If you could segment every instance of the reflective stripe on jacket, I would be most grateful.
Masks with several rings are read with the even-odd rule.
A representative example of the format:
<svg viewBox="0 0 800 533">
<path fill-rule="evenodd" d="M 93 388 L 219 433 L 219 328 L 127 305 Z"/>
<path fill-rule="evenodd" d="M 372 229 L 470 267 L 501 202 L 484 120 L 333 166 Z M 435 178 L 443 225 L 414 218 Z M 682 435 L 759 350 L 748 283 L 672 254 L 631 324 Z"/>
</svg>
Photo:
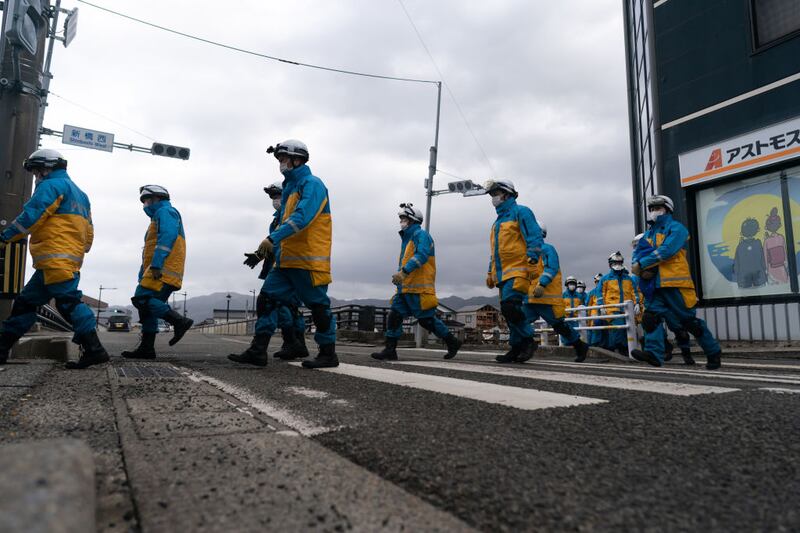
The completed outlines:
<svg viewBox="0 0 800 533">
<path fill-rule="evenodd" d="M 286 173 L 283 185 L 281 216 L 281 223 L 269 236 L 275 244 L 276 266 L 280 268 L 295 268 L 331 274 L 330 260 L 332 237 L 332 222 L 328 192 L 322 181 L 311 173 L 310 168 L 305 164 Z"/>
<path fill-rule="evenodd" d="M 555 248 L 548 243 L 542 243 L 540 256 L 530 284 L 528 303 L 533 304 L 538 304 L 549 305 L 563 309 L 564 303 L 560 289 L 562 285 L 560 266 L 557 252 Z M 533 291 L 538 284 L 545 287 L 544 294 L 538 298 L 533 296 Z"/>
<path fill-rule="evenodd" d="M 80 270 L 84 255 L 91 247 L 93 240 L 93 231 L 90 202 L 85 193 L 72 182 L 65 169 L 51 171 L 36 187 L 31 197 L 25 204 L 21 213 L 2 233 L 3 239 L 10 241 L 22 240 L 30 234 L 30 251 L 35 269 L 44 271 L 45 284 L 52 284 L 72 279 L 75 272 Z"/>
<path fill-rule="evenodd" d="M 402 270 L 407 275 L 402 284 L 397 291 L 401 293 L 435 294 L 436 265 L 434 243 L 429 233 L 418 224 L 414 223 L 404 230 L 400 231 L 401 241 L 401 251 L 397 270 Z"/>
<path fill-rule="evenodd" d="M 185 236 L 180 213 L 165 199 L 144 208 L 146 213 L 151 217 L 151 222 L 145 235 L 145 244 L 142 257 L 142 264 L 139 275 L 140 284 L 144 287 L 155 290 L 161 290 L 164 283 L 178 288 L 182 286 L 186 253 Z M 158 280 L 153 278 L 150 267 L 162 269 L 162 278 Z"/>
<path fill-rule="evenodd" d="M 489 274 L 497 284 L 508 279 L 519 277 L 530 277 L 533 268 L 529 262 L 529 258 L 534 262 L 539 260 L 543 242 L 542 233 L 533 213 L 528 207 L 518 205 L 513 197 L 496 207 L 497 218 L 492 227 L 490 235 L 490 255 Z"/>
</svg>

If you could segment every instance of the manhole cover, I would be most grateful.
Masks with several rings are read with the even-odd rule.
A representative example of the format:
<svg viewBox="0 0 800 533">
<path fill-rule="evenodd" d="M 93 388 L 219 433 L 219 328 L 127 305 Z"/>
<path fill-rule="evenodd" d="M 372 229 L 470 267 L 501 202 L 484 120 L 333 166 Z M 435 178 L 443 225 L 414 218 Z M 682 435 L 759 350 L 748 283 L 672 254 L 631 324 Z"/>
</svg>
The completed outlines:
<svg viewBox="0 0 800 533">
<path fill-rule="evenodd" d="M 127 378 L 178 378 L 183 376 L 172 368 L 159 366 L 117 366 L 116 370 L 118 377 Z"/>
</svg>

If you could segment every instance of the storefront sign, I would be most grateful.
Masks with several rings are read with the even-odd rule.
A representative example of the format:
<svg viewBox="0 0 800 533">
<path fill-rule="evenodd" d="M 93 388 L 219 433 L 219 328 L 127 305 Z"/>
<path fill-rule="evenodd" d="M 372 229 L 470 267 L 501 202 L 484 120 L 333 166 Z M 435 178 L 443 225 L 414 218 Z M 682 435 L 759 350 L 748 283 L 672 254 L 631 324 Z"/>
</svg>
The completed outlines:
<svg viewBox="0 0 800 533">
<path fill-rule="evenodd" d="M 718 179 L 727 176 L 800 156 L 800 117 L 699 149 L 679 155 L 681 186 L 686 187 Z"/>
</svg>

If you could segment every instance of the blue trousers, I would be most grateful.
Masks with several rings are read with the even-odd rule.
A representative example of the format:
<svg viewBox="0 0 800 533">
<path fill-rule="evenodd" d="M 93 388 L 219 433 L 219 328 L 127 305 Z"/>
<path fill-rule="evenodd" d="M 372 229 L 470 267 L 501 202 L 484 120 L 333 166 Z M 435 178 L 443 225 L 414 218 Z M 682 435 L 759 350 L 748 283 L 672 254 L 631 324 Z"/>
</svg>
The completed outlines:
<svg viewBox="0 0 800 533">
<path fill-rule="evenodd" d="M 580 340 L 580 336 L 577 330 L 574 329 L 571 322 L 566 322 L 563 317 L 556 318 L 555 314 L 553 310 L 553 306 L 544 304 L 525 304 L 524 309 L 528 325 L 532 322 L 542 319 L 558 333 L 564 337 L 566 344 L 572 346 Z"/>
<path fill-rule="evenodd" d="M 16 336 L 22 336 L 32 327 L 36 320 L 36 311 L 38 307 L 47 303 L 53 298 L 59 312 L 72 326 L 75 333 L 75 340 L 97 328 L 94 314 L 88 306 L 81 302 L 82 293 L 78 288 L 80 273 L 75 273 L 72 280 L 46 285 L 43 272 L 37 269 L 14 302 L 10 317 L 3 322 L 2 329 Z"/>
<path fill-rule="evenodd" d="M 628 338 L 626 329 L 612 329 L 607 331 L 607 349 L 612 350 L 620 350 L 627 353 L 628 347 L 627 338 Z M 626 321 L 625 318 L 615 318 L 611 320 L 611 325 L 625 325 Z M 614 310 L 615 314 L 618 312 L 622 312 L 623 308 L 619 308 L 619 311 Z"/>
<path fill-rule="evenodd" d="M 509 328 L 509 344 L 512 346 L 519 346 L 527 340 L 532 338 L 534 333 L 530 321 L 523 317 L 519 320 L 514 322 L 505 317 Z M 514 289 L 514 278 L 501 282 L 499 286 L 501 307 L 504 302 L 512 302 L 517 303 L 522 311 L 524 303 L 527 299 L 527 294 Z"/>
<path fill-rule="evenodd" d="M 427 310 L 422 310 L 420 303 L 421 298 L 419 294 L 404 293 L 406 294 L 397 293 L 393 298 L 390 312 L 396 313 L 396 317 L 390 317 L 389 323 L 385 336 L 388 338 L 399 338 L 402 334 L 402 320 L 408 316 L 412 316 L 418 319 L 420 325 L 438 337 L 442 339 L 448 336 L 449 332 L 448 328 L 440 319 L 436 317 L 436 308 L 432 308 Z"/>
<path fill-rule="evenodd" d="M 142 325 L 142 332 L 147 333 L 158 333 L 158 320 L 166 314 L 170 310 L 170 306 L 166 303 L 173 292 L 178 288 L 164 283 L 161 289 L 157 291 L 152 289 L 146 288 L 141 285 L 137 285 L 133 298 L 131 300 L 139 313 L 139 321 Z"/>
<path fill-rule="evenodd" d="M 278 327 L 282 329 L 294 328 L 297 333 L 304 334 L 306 326 L 302 313 L 294 313 L 292 309 L 287 306 L 281 305 L 273 312 L 277 314 L 276 321 Z M 296 305 L 292 308 L 297 309 L 298 305 Z"/>
<path fill-rule="evenodd" d="M 676 317 L 670 312 L 666 312 L 663 316 L 665 324 L 669 330 L 675 333 L 684 329 Z M 688 349 L 691 347 L 691 343 L 688 339 L 688 334 L 686 340 L 682 342 L 676 335 L 676 343 L 679 349 Z"/>
<path fill-rule="evenodd" d="M 608 342 L 607 330 L 588 330 L 588 345 L 603 348 L 607 348 Z M 597 326 L 602 325 L 599 323 L 592 323 L 592 325 Z"/>
<path fill-rule="evenodd" d="M 278 313 L 274 312 L 281 306 L 290 306 L 299 301 L 311 310 L 314 323 L 316 327 L 315 340 L 319 345 L 325 345 L 334 344 L 336 340 L 336 322 L 330 310 L 330 300 L 327 294 L 328 285 L 313 286 L 311 272 L 303 269 L 273 268 L 269 273 L 263 284 L 259 298 L 264 302 L 261 306 L 257 306 L 258 317 L 255 328 L 256 334 L 273 335 L 278 323 Z"/>
<path fill-rule="evenodd" d="M 655 315 L 660 323 L 668 319 L 671 313 L 673 319 L 677 321 L 680 326 L 694 336 L 706 355 L 712 355 L 721 352 L 719 344 L 702 319 L 696 318 L 696 310 L 687 308 L 679 289 L 675 288 L 657 288 L 651 301 L 647 302 L 646 311 Z M 651 332 L 645 331 L 645 350 L 652 352 L 662 363 L 664 358 L 664 336 L 662 327 L 656 327 Z"/>
</svg>

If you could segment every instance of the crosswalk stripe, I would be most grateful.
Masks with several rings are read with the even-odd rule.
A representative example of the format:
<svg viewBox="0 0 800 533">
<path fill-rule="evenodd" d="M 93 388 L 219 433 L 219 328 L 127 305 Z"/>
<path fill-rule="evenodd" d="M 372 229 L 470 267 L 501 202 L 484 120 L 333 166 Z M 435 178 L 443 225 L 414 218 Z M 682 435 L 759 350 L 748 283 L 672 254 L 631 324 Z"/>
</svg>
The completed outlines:
<svg viewBox="0 0 800 533">
<path fill-rule="evenodd" d="M 769 391 L 772 392 L 784 394 L 800 394 L 800 389 L 793 389 L 773 387 L 769 387 L 765 388 L 760 388 L 759 390 Z"/>
<path fill-rule="evenodd" d="M 550 361 L 532 360 L 525 363 L 548 366 L 564 366 L 572 368 L 580 368 L 596 370 L 617 370 L 625 372 L 642 373 L 664 375 L 677 375 L 685 377 L 699 377 L 703 378 L 712 377 L 722 379 L 749 381 L 770 382 L 787 384 L 800 385 L 800 376 L 779 376 L 768 374 L 760 374 L 740 372 L 728 372 L 721 370 L 702 370 L 689 367 L 682 369 L 644 367 L 631 365 L 611 365 L 605 366 L 596 364 L 576 363 L 562 363 Z"/>
<path fill-rule="evenodd" d="M 375 367 L 349 364 L 341 364 L 335 368 L 319 369 L 326 372 L 439 393 L 527 410 L 606 403 L 607 400 L 537 390 L 468 380 Z M 289 363 L 295 365 L 300 363 Z"/>
<path fill-rule="evenodd" d="M 586 374 L 576 374 L 528 369 L 517 366 L 513 368 L 503 367 L 489 367 L 476 364 L 450 363 L 431 361 L 401 361 L 393 364 L 446 369 L 493 375 L 519 377 L 538 380 L 559 382 L 644 392 L 681 396 L 690 396 L 703 394 L 735 392 L 740 389 L 711 386 L 645 380 Z"/>
</svg>

